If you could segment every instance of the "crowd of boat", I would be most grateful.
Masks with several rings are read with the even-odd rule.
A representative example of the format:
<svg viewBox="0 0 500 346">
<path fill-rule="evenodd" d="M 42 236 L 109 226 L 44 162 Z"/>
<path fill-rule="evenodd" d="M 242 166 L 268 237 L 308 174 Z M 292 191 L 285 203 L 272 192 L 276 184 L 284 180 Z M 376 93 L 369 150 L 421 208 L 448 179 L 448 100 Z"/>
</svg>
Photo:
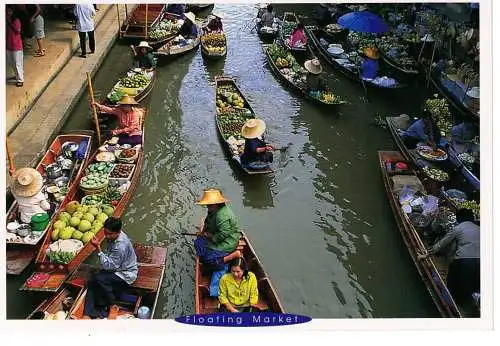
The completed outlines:
<svg viewBox="0 0 500 346">
<path fill-rule="evenodd" d="M 304 62 L 316 60 L 332 67 L 346 77 L 361 84 L 366 88 L 385 89 L 389 92 L 410 86 L 418 78 L 426 79 L 431 94 L 438 93 L 424 104 L 432 115 L 442 137 L 447 140 L 448 145 L 439 148 L 420 145 L 410 149 L 401 134 L 415 121 L 408 115 L 387 117 L 387 123 L 399 151 L 379 151 L 379 159 L 384 185 L 399 228 L 417 269 L 440 313 L 445 317 L 461 317 L 464 312 L 455 302 L 446 285 L 447 261 L 435 255 L 422 260 L 418 258 L 438 237 L 456 225 L 455 211 L 462 208 L 472 209 L 479 223 L 479 198 L 478 81 L 473 72 L 461 76 L 467 83 L 449 72 L 452 68 L 448 62 L 435 64 L 435 57 L 445 57 L 444 46 L 435 43 L 444 28 L 431 28 L 438 15 L 429 8 L 413 9 L 409 6 L 391 7 L 385 16 L 392 19 L 383 35 L 320 20 L 317 25 L 303 27 L 308 42 L 300 47 L 290 46 L 290 34 L 301 22 L 293 12 L 286 12 L 270 26 L 256 25 L 270 69 L 278 79 L 307 101 L 322 107 L 348 107 L 345 101 L 328 88 L 313 94 L 304 83 Z M 35 260 L 35 269 L 20 289 L 53 293 L 31 315 L 57 316 L 57 312 L 64 311 L 63 318 L 82 319 L 87 280 L 94 269 L 83 262 L 95 251 L 93 245 L 81 239 L 89 231 L 101 242 L 104 237 L 99 225 L 98 215 L 121 217 L 139 181 L 144 159 L 146 110 L 141 120 L 142 140 L 139 145 L 119 144 L 98 134 L 103 130 L 102 117 L 96 134 L 85 131 L 57 136 L 36 168 L 43 178 L 43 190 L 56 206 L 50 219 L 38 220 L 38 225 L 23 223 L 19 218 L 15 201 L 7 212 L 7 274 L 19 275 Z M 193 21 L 197 28 L 197 37 L 187 39 L 178 34 L 183 22 L 195 18 L 166 12 L 164 5 L 137 5 L 121 27 L 121 39 L 134 42 L 147 41 L 159 61 L 167 62 L 178 56 L 195 52 L 201 42 L 201 53 L 205 59 L 222 59 L 227 54 L 228 44 L 223 29 L 213 33 L 204 29 L 210 21 Z M 249 170 L 240 160 L 245 141 L 241 136 L 241 127 L 256 115 L 243 92 L 231 76 L 216 77 L 214 120 L 223 146 L 236 167 L 249 174 L 268 174 L 273 172 L 272 166 Z M 137 316 L 140 307 L 147 306 L 152 319 L 165 270 L 166 248 L 134 244 L 139 264 L 138 278 L 119 304 L 123 315 Z M 132 68 L 118 80 L 101 104 L 114 105 L 127 94 L 144 107 L 158 76 L 155 69 Z M 258 279 L 260 292 L 259 305 L 276 312 L 283 312 L 283 307 L 247 236 L 243 232 L 238 246 Z M 195 313 L 208 313 L 216 311 L 217 299 L 208 294 L 210 278 L 197 258 L 195 276 Z M 68 238 L 55 225 L 61 219 L 70 224 L 74 213 L 82 214 L 72 227 L 80 230 L 78 246 L 64 251 L 71 253 L 66 257 L 53 255 Z M 380 58 L 379 78 L 386 77 L 394 82 L 383 83 L 363 78 L 361 68 L 363 52 L 371 48 Z M 476 135 L 465 139 L 466 145 L 457 146 L 453 129 L 464 122 L 475 127 Z M 365 9 L 347 7 L 328 11 L 331 19 L 354 13 L 369 12 Z M 411 13 L 414 17 L 416 32 L 407 31 L 406 19 Z M 266 8 L 260 6 L 255 20 L 258 24 Z M 81 221 L 94 208 L 92 220 Z M 426 48 L 431 42 L 433 47 L 429 56 Z M 450 23 L 444 30 L 444 36 L 449 34 Z"/>
</svg>

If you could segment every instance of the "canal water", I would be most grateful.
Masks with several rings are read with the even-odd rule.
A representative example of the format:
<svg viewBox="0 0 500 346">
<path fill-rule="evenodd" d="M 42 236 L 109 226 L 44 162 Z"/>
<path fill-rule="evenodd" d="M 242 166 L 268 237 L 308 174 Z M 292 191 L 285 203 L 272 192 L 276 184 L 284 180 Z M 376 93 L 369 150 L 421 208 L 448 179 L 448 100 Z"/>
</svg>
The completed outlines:
<svg viewBox="0 0 500 346">
<path fill-rule="evenodd" d="M 145 161 L 139 185 L 123 217 L 126 233 L 135 241 L 168 247 L 167 268 L 154 318 L 170 318 L 194 312 L 194 250 L 191 237 L 181 235 L 182 232 L 195 232 L 206 210 L 194 204 L 206 187 L 221 187 L 258 254 L 280 297 L 286 311 L 318 318 L 396 318 L 439 317 L 436 310 L 412 263 L 394 220 L 383 185 L 377 159 L 377 150 L 391 150 L 395 148 L 389 132 L 375 125 L 374 117 L 416 112 L 420 101 L 418 87 L 397 95 L 365 95 L 364 89 L 326 67 L 331 88 L 349 102 L 335 110 L 323 110 L 285 89 L 268 68 L 262 44 L 252 27 L 257 8 L 250 4 L 215 6 L 226 15 L 223 21 L 229 45 L 227 57 L 219 62 L 205 62 L 198 50 L 159 68 L 157 82 L 147 103 L 148 111 L 145 132 Z M 281 149 L 275 156 L 276 172 L 267 176 L 246 176 L 230 165 L 216 132 L 214 76 L 223 74 L 233 77 L 257 113 L 267 124 L 267 139 Z M 130 64 L 131 56 L 127 45 L 116 44 L 93 80 L 98 100 L 104 96 Z M 7 279 L 7 310 L 9 318 L 23 318 L 46 296 L 16 291 L 28 274 L 29 269 L 21 276 Z M 85 92 L 64 130 L 91 128 L 88 96 Z M 303 22 L 310 20 L 310 9 L 299 8 Z M 278 11 L 295 8 L 296 6 L 278 6 Z"/>
</svg>

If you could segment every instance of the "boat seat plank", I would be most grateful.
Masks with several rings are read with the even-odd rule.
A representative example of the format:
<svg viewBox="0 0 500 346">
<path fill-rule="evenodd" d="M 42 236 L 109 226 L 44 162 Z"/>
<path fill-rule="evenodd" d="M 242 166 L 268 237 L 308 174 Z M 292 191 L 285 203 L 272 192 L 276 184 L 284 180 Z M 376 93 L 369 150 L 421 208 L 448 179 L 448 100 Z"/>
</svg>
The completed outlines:
<svg viewBox="0 0 500 346">
<path fill-rule="evenodd" d="M 142 289 L 146 290 L 155 291 L 160 284 L 160 280 L 162 276 L 163 266 L 139 266 L 137 278 L 131 287 L 138 289 Z"/>
</svg>

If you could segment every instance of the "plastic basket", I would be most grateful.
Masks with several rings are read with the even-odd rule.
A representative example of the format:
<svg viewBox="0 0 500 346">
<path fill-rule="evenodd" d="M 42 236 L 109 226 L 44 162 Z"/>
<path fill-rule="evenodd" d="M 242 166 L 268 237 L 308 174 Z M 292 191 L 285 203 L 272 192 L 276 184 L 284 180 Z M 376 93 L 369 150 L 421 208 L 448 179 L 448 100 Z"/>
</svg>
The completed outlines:
<svg viewBox="0 0 500 346">
<path fill-rule="evenodd" d="M 84 195 L 85 196 L 99 194 L 101 194 L 105 192 L 109 184 L 109 182 L 108 182 L 104 185 L 96 189 L 87 189 L 80 186 L 80 189 Z"/>
</svg>

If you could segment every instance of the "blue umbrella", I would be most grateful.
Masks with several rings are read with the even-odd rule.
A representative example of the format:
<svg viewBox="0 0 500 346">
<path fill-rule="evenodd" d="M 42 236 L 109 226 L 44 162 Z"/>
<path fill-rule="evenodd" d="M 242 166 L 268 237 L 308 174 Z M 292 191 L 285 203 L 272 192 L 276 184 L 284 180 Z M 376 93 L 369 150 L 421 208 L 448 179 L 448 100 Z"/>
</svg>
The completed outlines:
<svg viewBox="0 0 500 346">
<path fill-rule="evenodd" d="M 368 11 L 357 11 L 348 13 L 342 16 L 338 20 L 338 24 L 343 27 L 351 30 L 351 31 L 367 33 L 383 33 L 388 31 L 388 26 L 380 17 L 373 13 Z"/>
</svg>

